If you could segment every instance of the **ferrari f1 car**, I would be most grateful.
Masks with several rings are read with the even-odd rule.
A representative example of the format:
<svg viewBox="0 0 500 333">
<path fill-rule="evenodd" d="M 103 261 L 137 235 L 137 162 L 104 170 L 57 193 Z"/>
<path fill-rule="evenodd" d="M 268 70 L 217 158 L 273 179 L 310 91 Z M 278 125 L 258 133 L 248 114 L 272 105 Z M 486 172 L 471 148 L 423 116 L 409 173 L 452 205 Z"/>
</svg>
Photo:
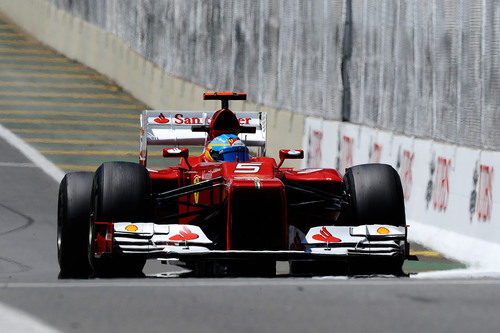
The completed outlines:
<svg viewBox="0 0 500 333">
<path fill-rule="evenodd" d="M 245 93 L 218 92 L 204 94 L 204 100 L 221 100 L 222 108 L 215 112 L 175 111 L 142 111 L 139 162 L 105 162 L 94 172 L 73 172 L 66 175 L 60 185 L 58 208 L 58 255 L 61 278 L 78 278 L 114 276 L 140 276 L 146 259 L 173 260 L 186 267 L 195 275 L 246 275 L 275 276 L 277 261 L 289 261 L 291 274 L 370 274 L 374 273 L 402 275 L 402 263 L 409 255 L 403 196 L 399 175 L 390 165 L 368 164 L 350 167 L 343 176 L 334 169 L 295 169 L 284 166 L 287 159 L 303 159 L 303 150 L 283 149 L 279 151 L 279 161 L 266 156 L 266 114 L 262 112 L 231 112 L 228 100 L 245 100 Z M 147 169 L 147 154 L 149 145 L 164 145 L 163 157 L 180 159 L 179 165 L 158 170 Z M 182 146 L 204 146 L 201 156 L 189 156 L 188 148 Z"/>
</svg>

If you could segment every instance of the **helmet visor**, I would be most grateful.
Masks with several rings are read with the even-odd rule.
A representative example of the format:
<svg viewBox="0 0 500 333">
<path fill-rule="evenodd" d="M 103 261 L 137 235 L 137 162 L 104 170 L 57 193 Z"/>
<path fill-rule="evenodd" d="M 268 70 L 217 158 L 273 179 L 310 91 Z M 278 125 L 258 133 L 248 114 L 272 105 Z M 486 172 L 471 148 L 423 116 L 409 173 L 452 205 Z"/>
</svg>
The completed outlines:
<svg viewBox="0 0 500 333">
<path fill-rule="evenodd" d="M 225 162 L 247 162 L 250 160 L 248 148 L 244 146 L 239 146 L 237 147 L 232 147 L 217 151 L 213 150 L 214 149 L 210 150 L 210 155 L 214 161 Z"/>
<path fill-rule="evenodd" d="M 229 162 L 247 162 L 249 161 L 249 157 L 248 150 L 246 147 L 241 147 L 245 149 L 239 149 L 235 151 L 225 152 L 220 153 L 222 157 L 222 161 Z"/>
</svg>

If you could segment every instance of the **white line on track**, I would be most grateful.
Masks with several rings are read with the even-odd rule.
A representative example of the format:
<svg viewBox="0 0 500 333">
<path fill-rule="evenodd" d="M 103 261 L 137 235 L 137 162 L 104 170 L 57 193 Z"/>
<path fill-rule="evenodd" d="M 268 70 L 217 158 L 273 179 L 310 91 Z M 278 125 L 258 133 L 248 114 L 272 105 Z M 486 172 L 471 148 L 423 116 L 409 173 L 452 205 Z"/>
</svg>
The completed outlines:
<svg viewBox="0 0 500 333">
<path fill-rule="evenodd" d="M 419 285 L 500 285 L 500 279 L 474 279 L 470 280 L 464 279 L 453 280 L 447 279 L 371 279 L 326 278 L 316 279 L 304 279 L 296 278 L 287 280 L 281 279 L 238 279 L 230 280 L 226 279 L 216 280 L 188 280 L 180 281 L 178 280 L 164 281 L 101 281 L 63 282 L 43 283 L 45 282 L 36 283 L 22 282 L 0 283 L 0 288 L 25 288 L 29 289 L 34 288 L 87 288 L 106 287 L 104 288 L 157 287 L 165 288 L 172 287 L 252 287 L 257 286 L 261 287 L 296 286 L 324 286 L 331 285 L 352 287 L 353 285 L 360 286 L 391 286 L 402 285 L 406 286 Z"/>
<path fill-rule="evenodd" d="M 38 166 L 32 163 L 26 163 L 8 162 L 0 162 L 0 167 L 34 167 L 38 167 Z"/>
<path fill-rule="evenodd" d="M 3 332 L 14 332 L 51 333 L 60 332 L 54 328 L 49 326 L 41 321 L 22 311 L 15 309 L 4 304 L 0 302 L 0 318 L 1 328 Z"/>
<path fill-rule="evenodd" d="M 0 138 L 2 138 L 7 142 L 16 148 L 31 161 L 43 171 L 56 181 L 56 182 L 60 182 L 64 176 L 64 172 L 35 149 L 2 125 L 0 123 Z"/>
<path fill-rule="evenodd" d="M 414 278 L 419 279 L 477 279 L 489 279 L 491 278 L 500 279 L 500 273 L 498 270 L 494 271 L 488 270 L 481 270 L 470 268 L 465 269 L 460 269 L 440 271 L 436 271 L 422 272 L 414 276 Z"/>
</svg>

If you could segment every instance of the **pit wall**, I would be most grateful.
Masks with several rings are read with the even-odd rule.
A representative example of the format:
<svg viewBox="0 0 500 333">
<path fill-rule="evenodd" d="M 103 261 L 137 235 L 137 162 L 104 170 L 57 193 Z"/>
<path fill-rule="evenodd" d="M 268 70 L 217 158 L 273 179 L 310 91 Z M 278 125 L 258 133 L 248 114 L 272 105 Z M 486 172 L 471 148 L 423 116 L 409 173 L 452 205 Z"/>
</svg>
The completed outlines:
<svg viewBox="0 0 500 333">
<path fill-rule="evenodd" d="M 302 145 L 307 153 L 302 166 L 311 168 L 333 167 L 344 173 L 346 167 L 366 163 L 384 163 L 392 165 L 400 175 L 404 192 L 407 220 L 410 225 L 409 237 L 455 258 L 476 266 L 500 268 L 500 223 L 500 178 L 495 176 L 495 172 L 500 169 L 500 152 L 478 150 L 416 138 L 399 135 L 389 132 L 357 125 L 308 117 L 305 121 L 305 133 Z"/>
<path fill-rule="evenodd" d="M 220 101 L 202 101 L 202 95 L 207 89 L 198 85 L 165 73 L 162 69 L 135 52 L 118 37 L 64 11 L 43 0 L 1 0 L 0 11 L 9 19 L 25 31 L 48 46 L 70 58 L 84 64 L 109 78 L 135 97 L 154 109 L 185 110 L 214 110 L 220 108 Z M 285 110 L 267 107 L 253 103 L 236 101 L 231 104 L 232 111 L 267 111 L 267 134 L 268 140 L 267 155 L 278 159 L 278 149 L 283 148 L 300 148 L 302 143 L 304 116 Z M 300 161 L 289 161 L 290 166 L 300 166 Z"/>
</svg>

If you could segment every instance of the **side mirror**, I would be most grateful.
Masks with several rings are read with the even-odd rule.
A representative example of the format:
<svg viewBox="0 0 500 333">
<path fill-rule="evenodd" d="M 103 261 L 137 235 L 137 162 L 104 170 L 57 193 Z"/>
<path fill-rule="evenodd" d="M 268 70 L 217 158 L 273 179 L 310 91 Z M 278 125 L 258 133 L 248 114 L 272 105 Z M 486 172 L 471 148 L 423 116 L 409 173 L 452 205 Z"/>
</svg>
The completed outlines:
<svg viewBox="0 0 500 333">
<path fill-rule="evenodd" d="M 191 167 L 187 159 L 189 155 L 189 149 L 187 148 L 164 148 L 163 151 L 163 157 L 166 158 L 183 158 L 185 162 L 189 169 L 191 169 Z"/>
<path fill-rule="evenodd" d="M 277 168 L 279 169 L 283 163 L 286 159 L 302 159 L 304 158 L 304 154 L 303 150 L 293 150 L 285 149 L 281 149 L 280 148 L 279 153 L 280 162 Z"/>
</svg>

